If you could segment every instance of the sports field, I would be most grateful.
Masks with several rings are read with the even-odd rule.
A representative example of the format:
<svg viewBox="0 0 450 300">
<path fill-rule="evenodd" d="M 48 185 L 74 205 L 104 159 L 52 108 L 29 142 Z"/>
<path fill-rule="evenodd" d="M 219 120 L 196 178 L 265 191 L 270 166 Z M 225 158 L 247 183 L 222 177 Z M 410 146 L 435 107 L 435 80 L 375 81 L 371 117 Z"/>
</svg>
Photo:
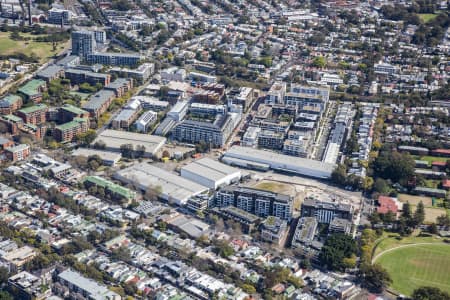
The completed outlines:
<svg viewBox="0 0 450 300">
<path fill-rule="evenodd" d="M 435 244 L 427 244 L 405 245 L 395 249 L 386 252 L 379 257 L 375 262 L 381 264 L 389 273 L 393 281 L 391 288 L 402 294 L 410 296 L 416 288 L 423 286 L 435 286 L 450 293 L 450 245 L 440 243 Z"/>
</svg>

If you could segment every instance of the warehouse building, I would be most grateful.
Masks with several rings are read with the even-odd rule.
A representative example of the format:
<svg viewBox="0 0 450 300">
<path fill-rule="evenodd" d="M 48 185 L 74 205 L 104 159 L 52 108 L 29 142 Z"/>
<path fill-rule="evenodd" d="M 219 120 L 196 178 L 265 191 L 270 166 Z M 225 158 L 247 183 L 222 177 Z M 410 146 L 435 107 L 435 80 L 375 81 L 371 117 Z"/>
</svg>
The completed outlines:
<svg viewBox="0 0 450 300">
<path fill-rule="evenodd" d="M 87 148 L 78 148 L 72 152 L 72 156 L 82 156 L 86 157 L 93 156 L 99 156 L 101 159 L 103 164 L 109 166 L 116 166 L 117 164 L 120 160 L 122 156 L 121 153 L 107 151 L 95 149 Z"/>
<path fill-rule="evenodd" d="M 158 136 L 130 132 L 113 130 L 106 130 L 99 134 L 92 144 L 102 141 L 106 146 L 106 150 L 120 152 L 121 145 L 127 144 L 131 144 L 133 147 L 133 149 L 137 149 L 137 146 L 145 146 L 145 156 L 150 157 L 154 156 L 166 142 L 166 138 Z"/>
<path fill-rule="evenodd" d="M 222 158 L 222 161 L 228 164 L 243 167 L 254 169 L 265 170 L 272 169 L 277 171 L 323 179 L 329 179 L 336 165 L 299 157 L 294 159 L 290 156 L 285 155 L 263 150 L 258 150 L 251 148 L 237 146 L 233 146 L 226 152 Z"/>
<path fill-rule="evenodd" d="M 226 165 L 212 159 L 208 158 L 202 158 L 187 165 L 181 168 L 181 176 L 185 178 L 212 189 L 216 189 L 221 186 L 230 184 L 234 182 L 238 182 L 241 178 L 241 174 L 240 170 Z"/>
<path fill-rule="evenodd" d="M 161 193 L 159 197 L 169 202 L 179 205 L 185 205 L 190 197 L 195 196 L 208 191 L 207 187 L 167 171 L 148 164 L 140 164 L 118 171 L 113 177 L 127 184 L 132 184 L 144 192 L 151 188 L 154 189 L 156 188 L 161 189 Z"/>
</svg>

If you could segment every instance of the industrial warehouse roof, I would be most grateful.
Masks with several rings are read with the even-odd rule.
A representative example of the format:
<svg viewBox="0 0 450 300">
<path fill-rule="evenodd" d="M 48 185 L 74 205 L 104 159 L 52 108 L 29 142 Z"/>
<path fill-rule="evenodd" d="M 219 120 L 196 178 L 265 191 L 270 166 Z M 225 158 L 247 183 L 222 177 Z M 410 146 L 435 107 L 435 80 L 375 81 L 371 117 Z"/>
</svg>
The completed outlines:
<svg viewBox="0 0 450 300">
<path fill-rule="evenodd" d="M 230 157 L 239 159 L 244 162 L 266 164 L 275 170 L 293 173 L 318 178 L 330 178 L 332 172 L 335 167 L 335 164 L 326 163 L 310 159 L 285 155 L 273 152 L 238 146 L 232 146 L 224 155 L 225 160 Z"/>
<path fill-rule="evenodd" d="M 143 191 L 150 187 L 161 187 L 162 191 L 161 197 L 168 199 L 170 198 L 180 204 L 186 202 L 189 197 L 196 195 L 208 190 L 208 188 L 204 186 L 167 171 L 148 164 L 140 164 L 118 171 L 114 176 L 115 178 L 126 183 L 132 182 L 138 185 Z"/>
<path fill-rule="evenodd" d="M 120 150 L 120 146 L 126 144 L 131 144 L 135 147 L 141 145 L 145 147 L 145 152 L 154 154 L 165 144 L 166 138 L 158 136 L 130 132 L 113 130 L 105 130 L 94 140 L 93 144 L 100 141 L 103 141 L 108 149 Z"/>
<path fill-rule="evenodd" d="M 217 181 L 222 179 L 227 176 L 235 174 L 239 176 L 240 170 L 229 166 L 212 159 L 208 158 L 202 158 L 187 165 L 181 168 L 182 170 L 186 170 L 199 176 L 208 178 L 208 179 Z"/>
</svg>

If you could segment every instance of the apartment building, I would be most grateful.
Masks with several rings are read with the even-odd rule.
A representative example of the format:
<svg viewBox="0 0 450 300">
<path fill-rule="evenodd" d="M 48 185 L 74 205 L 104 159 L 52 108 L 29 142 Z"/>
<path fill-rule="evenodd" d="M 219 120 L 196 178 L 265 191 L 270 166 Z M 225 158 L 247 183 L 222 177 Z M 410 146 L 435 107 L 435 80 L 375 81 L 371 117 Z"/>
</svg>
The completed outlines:
<svg viewBox="0 0 450 300">
<path fill-rule="evenodd" d="M 217 105 L 201 103 L 192 103 L 188 111 L 192 114 L 200 116 L 217 116 L 215 115 L 220 114 L 224 115 L 227 111 L 227 107 L 224 105 Z"/>
<path fill-rule="evenodd" d="M 59 109 L 58 113 L 58 117 L 60 121 L 60 122 L 64 123 L 69 122 L 75 119 L 76 118 L 88 118 L 89 116 L 89 112 L 69 104 L 65 104 Z"/>
<path fill-rule="evenodd" d="M 119 67 L 115 67 L 111 69 L 110 73 L 114 73 L 118 75 L 120 77 L 132 78 L 137 81 L 141 83 L 143 83 L 150 78 L 150 77 L 154 72 L 155 67 L 153 63 L 144 63 L 137 68 L 135 69 L 123 68 Z"/>
<path fill-rule="evenodd" d="M 26 100 L 31 101 L 35 103 L 39 103 L 42 99 L 42 93 L 46 91 L 47 89 L 47 85 L 45 81 L 38 79 L 34 79 L 29 81 L 18 89 L 18 92 L 24 96 Z"/>
<path fill-rule="evenodd" d="M 4 97 L 0 100 L 0 113 L 3 114 L 10 114 L 17 110 L 21 108 L 23 104 L 23 101 L 21 97 L 17 95 L 11 95 L 11 94 Z"/>
<path fill-rule="evenodd" d="M 284 97 L 284 103 L 288 105 L 293 105 L 299 108 L 303 108 L 305 106 L 319 107 L 322 112 L 324 108 L 329 99 L 329 95 L 330 91 L 329 87 L 313 87 L 297 85 L 292 85 L 290 91 Z"/>
<path fill-rule="evenodd" d="M 75 69 L 67 69 L 69 70 L 65 70 L 65 78 L 70 80 L 72 85 L 73 84 L 77 84 L 88 83 L 91 85 L 95 85 L 99 83 L 105 86 L 109 85 L 111 80 L 111 75 L 107 74 L 97 73 L 85 70 Z"/>
<path fill-rule="evenodd" d="M 209 143 L 213 147 L 222 147 L 226 142 L 231 133 L 234 128 L 235 123 L 230 114 L 225 115 L 218 115 L 213 123 L 189 120 L 183 121 L 174 128 L 173 132 L 173 138 L 181 142 L 185 142 L 195 144 L 201 142 Z"/>
<path fill-rule="evenodd" d="M 236 105 L 241 105 L 244 111 L 246 111 L 250 106 L 253 102 L 253 89 L 249 87 L 240 87 L 238 91 L 233 95 L 230 97 L 229 102 L 228 104 L 231 105 L 235 104 Z"/>
<path fill-rule="evenodd" d="M 56 141 L 63 143 L 71 142 L 78 135 L 86 132 L 89 128 L 89 118 L 74 118 L 72 121 L 56 126 L 53 131 L 53 136 Z"/>
<path fill-rule="evenodd" d="M 48 107 L 44 104 L 38 104 L 36 105 L 24 108 L 21 109 L 16 112 L 17 116 L 21 118 L 25 122 L 23 123 L 27 123 L 35 125 L 42 124 L 46 122 L 46 114 L 48 110 Z"/>
<path fill-rule="evenodd" d="M 284 133 L 267 130 L 263 130 L 259 132 L 258 137 L 258 147 L 263 148 L 277 150 L 281 150 L 283 147 L 285 135 Z"/>
<path fill-rule="evenodd" d="M 228 186 L 217 191 L 212 206 L 221 207 L 233 206 L 260 217 L 274 216 L 284 220 L 289 220 L 292 218 L 293 206 L 293 197 L 287 195 L 275 193 L 267 191 L 244 187 L 238 186 Z"/>
<path fill-rule="evenodd" d="M 112 128 L 117 129 L 128 129 L 136 119 L 141 111 L 141 110 L 140 106 L 138 109 L 132 109 L 130 108 L 121 110 L 119 114 L 112 120 Z"/>
<path fill-rule="evenodd" d="M 127 66 L 131 67 L 139 65 L 140 62 L 144 57 L 136 53 L 126 53 L 104 52 L 95 52 L 87 55 L 87 62 L 91 64 L 98 64 L 116 66 Z"/>
<path fill-rule="evenodd" d="M 86 299 L 118 300 L 121 300 L 121 296 L 118 294 L 110 290 L 105 286 L 99 284 L 95 281 L 91 279 L 84 277 L 79 273 L 68 269 L 57 275 L 57 282 L 54 286 L 54 290 L 57 295 L 61 295 L 65 298 L 73 298 L 79 299 L 80 295 Z"/>
<path fill-rule="evenodd" d="M 113 90 L 116 95 L 116 97 L 122 97 L 122 96 L 133 88 L 133 81 L 130 77 L 129 79 L 125 78 L 119 78 L 117 79 L 106 86 L 103 88 L 106 90 Z"/>
<path fill-rule="evenodd" d="M 30 146 L 26 144 L 20 144 L 18 145 L 9 147 L 5 149 L 5 154 L 8 159 L 9 160 L 13 162 L 20 161 L 24 160 L 28 158 L 30 154 Z"/>
<path fill-rule="evenodd" d="M 330 202 L 320 201 L 316 199 L 310 198 L 306 198 L 302 204 L 301 213 L 302 217 L 315 217 L 319 223 L 324 223 L 329 224 L 335 218 L 345 219 L 351 221 L 352 221 L 354 208 L 349 204 L 337 202 Z"/>
<path fill-rule="evenodd" d="M 109 90 L 104 90 L 104 89 L 99 91 L 91 96 L 90 97 L 88 102 L 84 104 L 82 108 L 90 113 L 90 117 L 98 119 L 99 118 L 101 114 L 105 113 L 108 108 L 111 104 L 112 102 L 115 98 L 115 94 L 113 91 Z"/>
<path fill-rule="evenodd" d="M 278 104 L 283 103 L 285 97 L 286 91 L 286 83 L 284 82 L 275 82 L 271 87 L 267 93 L 265 103 L 268 104 Z"/>
</svg>

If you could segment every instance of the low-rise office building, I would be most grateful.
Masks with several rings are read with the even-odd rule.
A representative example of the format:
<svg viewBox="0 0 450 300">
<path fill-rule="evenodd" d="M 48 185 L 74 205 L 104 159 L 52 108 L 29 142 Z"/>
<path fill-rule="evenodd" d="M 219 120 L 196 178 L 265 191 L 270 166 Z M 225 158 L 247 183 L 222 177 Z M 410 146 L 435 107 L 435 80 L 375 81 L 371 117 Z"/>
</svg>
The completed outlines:
<svg viewBox="0 0 450 300">
<path fill-rule="evenodd" d="M 135 123 L 136 127 L 136 128 L 139 132 L 146 133 L 153 124 L 157 121 L 158 115 L 156 112 L 150 110 L 145 112 L 144 112 Z"/>
</svg>

